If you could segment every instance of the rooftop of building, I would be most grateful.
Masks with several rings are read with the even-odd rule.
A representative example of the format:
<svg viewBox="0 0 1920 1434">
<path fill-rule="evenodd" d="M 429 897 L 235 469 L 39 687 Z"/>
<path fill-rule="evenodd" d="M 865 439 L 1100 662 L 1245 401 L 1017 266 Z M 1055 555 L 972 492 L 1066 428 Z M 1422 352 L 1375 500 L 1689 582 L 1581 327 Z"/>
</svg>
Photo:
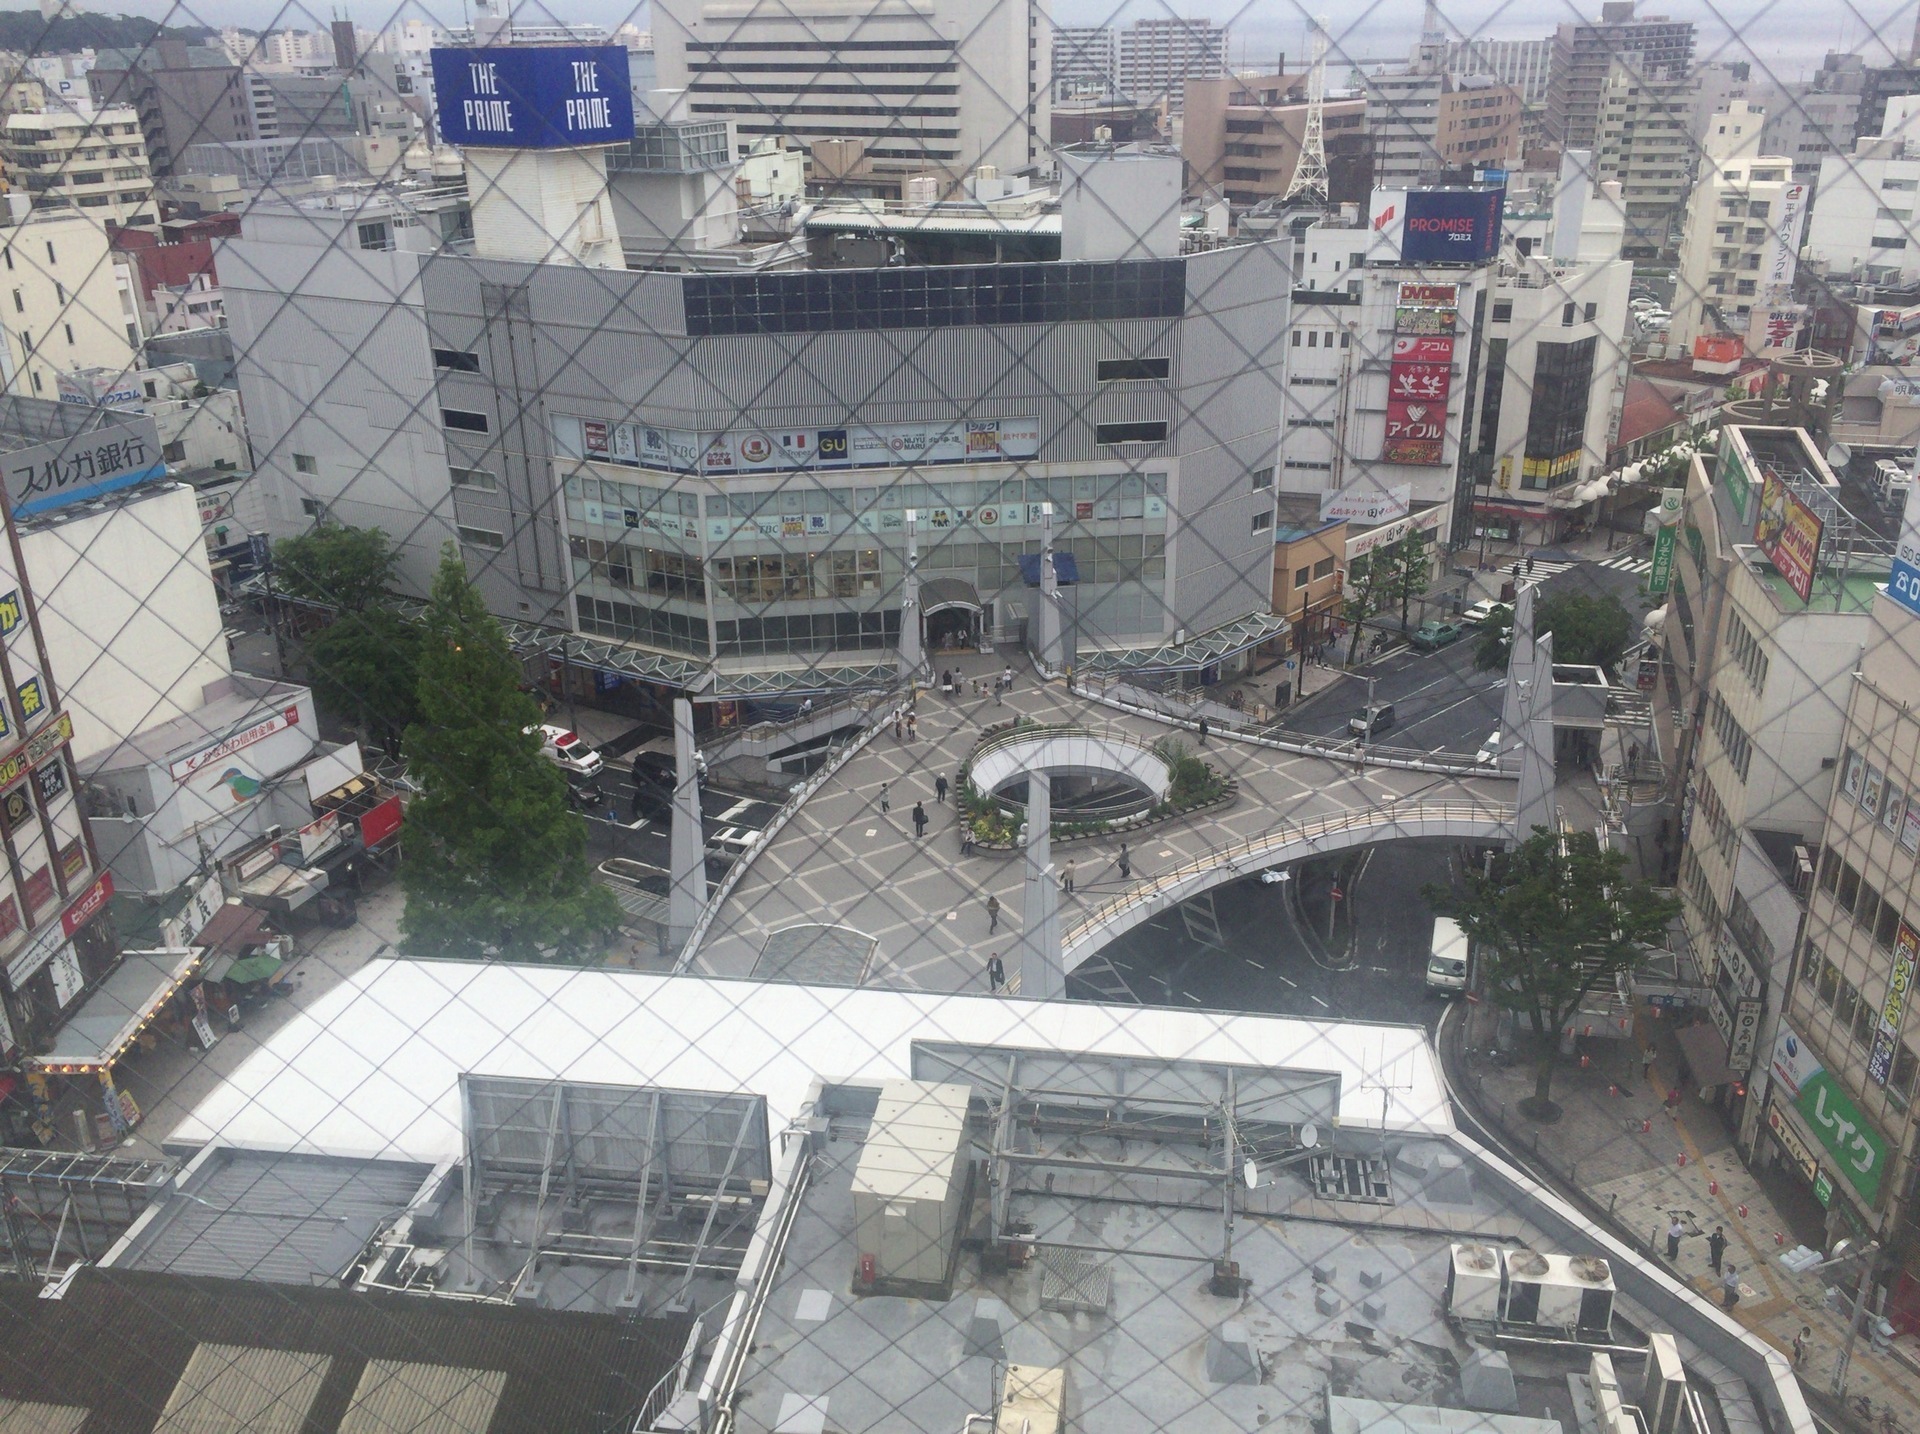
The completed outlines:
<svg viewBox="0 0 1920 1434">
<path fill-rule="evenodd" d="M 0 1419 L 48 1434 L 221 1428 L 298 1429 L 317 1434 L 346 1430 L 422 1428 L 521 1434 L 600 1434 L 611 1426 L 625 1428 L 680 1352 L 687 1321 L 665 1317 L 625 1320 L 492 1304 L 78 1266 L 49 1299 L 35 1284 L 10 1281 L 0 1291 L 0 1320 L 10 1357 L 0 1363 Z"/>
<path fill-rule="evenodd" d="M 190 712 L 143 730 L 89 759 L 85 765 L 88 773 L 94 775 L 165 763 L 181 750 L 225 735 L 251 715 L 288 705 L 305 690 L 297 686 L 236 673 L 209 684 L 203 693 L 203 703 Z"/>
</svg>

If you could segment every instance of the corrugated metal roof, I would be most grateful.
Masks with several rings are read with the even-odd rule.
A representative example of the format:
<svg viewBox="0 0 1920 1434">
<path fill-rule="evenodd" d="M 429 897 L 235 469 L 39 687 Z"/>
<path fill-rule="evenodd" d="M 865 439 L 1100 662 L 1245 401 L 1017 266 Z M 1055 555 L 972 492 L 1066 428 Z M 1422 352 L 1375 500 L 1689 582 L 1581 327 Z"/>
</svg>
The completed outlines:
<svg viewBox="0 0 1920 1434">
<path fill-rule="evenodd" d="M 196 1346 L 176 1383 L 152 1434 L 299 1434 L 333 1360 L 321 1353 L 204 1343 Z"/>
<path fill-rule="evenodd" d="M 184 1195 L 169 1200 L 116 1258 L 117 1268 L 242 1278 L 303 1286 L 335 1280 L 345 1271 L 379 1224 L 406 1207 L 431 1170 L 417 1162 L 343 1159 L 223 1149 L 208 1156 L 182 1183 Z"/>
<path fill-rule="evenodd" d="M 91 1411 L 84 1407 L 9 1400 L 0 1400 L 0 1434 L 77 1434 Z"/>
<path fill-rule="evenodd" d="M 487 1434 L 507 1378 L 505 1371 L 371 1359 L 365 1369 L 337 1434 Z"/>
</svg>

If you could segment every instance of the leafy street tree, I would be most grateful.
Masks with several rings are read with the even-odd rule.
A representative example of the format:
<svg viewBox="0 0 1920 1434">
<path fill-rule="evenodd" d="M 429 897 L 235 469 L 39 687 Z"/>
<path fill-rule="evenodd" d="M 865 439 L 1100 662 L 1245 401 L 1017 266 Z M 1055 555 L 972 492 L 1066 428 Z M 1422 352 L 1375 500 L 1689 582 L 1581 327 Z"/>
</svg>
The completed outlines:
<svg viewBox="0 0 1920 1434">
<path fill-rule="evenodd" d="M 1555 662 L 1597 665 L 1611 670 L 1619 663 L 1634 635 L 1634 619 L 1612 594 L 1600 596 L 1568 591 L 1548 598 L 1536 609 L 1536 630 L 1553 634 Z"/>
<path fill-rule="evenodd" d="M 1349 624 L 1351 636 L 1346 661 L 1350 666 L 1356 657 L 1365 621 L 1381 612 L 1391 599 L 1393 566 L 1384 552 L 1377 550 L 1365 558 L 1364 565 L 1358 562 L 1349 566 L 1344 593 L 1342 619 Z"/>
<path fill-rule="evenodd" d="M 406 735 L 412 773 L 422 789 L 409 808 L 401 875 L 407 901 L 401 924 L 403 948 L 411 956 L 571 962 L 591 956 L 611 938 L 621 914 L 611 893 L 592 879 L 583 818 L 569 807 L 565 779 L 540 753 L 532 728 L 540 715 L 531 698 L 519 690 L 520 672 L 499 624 L 487 611 L 450 544 L 436 577 L 419 641 L 418 720 Z"/>
<path fill-rule="evenodd" d="M 386 607 L 370 607 L 344 613 L 308 641 L 305 652 L 305 667 L 317 699 L 325 710 L 357 725 L 391 753 L 397 752 L 400 735 L 420 717 L 417 700 L 420 629 L 418 623 Z"/>
<path fill-rule="evenodd" d="M 1473 944 L 1488 999 L 1528 1020 L 1535 1044 L 1535 1092 L 1521 1107 L 1533 1119 L 1552 1120 L 1560 1113 L 1550 1097 L 1562 1036 L 1589 995 L 1612 990 L 1619 975 L 1639 970 L 1679 909 L 1677 900 L 1626 874 L 1626 857 L 1583 831 L 1562 835 L 1537 827 L 1527 841 L 1495 861 L 1490 874 L 1468 867 L 1463 890 L 1430 884 L 1423 893 L 1434 909 L 1457 920 Z"/>
<path fill-rule="evenodd" d="M 1403 630 L 1408 626 L 1410 601 L 1428 592 L 1432 568 L 1431 551 L 1420 532 L 1410 530 L 1402 540 L 1388 549 L 1390 569 L 1388 583 L 1391 597 L 1398 600 L 1400 607 L 1400 622 Z"/>
<path fill-rule="evenodd" d="M 397 558 L 388 537 L 381 529 L 322 524 L 309 532 L 280 540 L 273 546 L 274 576 L 281 590 L 291 596 L 347 612 L 360 611 L 383 600 L 392 584 Z"/>
</svg>

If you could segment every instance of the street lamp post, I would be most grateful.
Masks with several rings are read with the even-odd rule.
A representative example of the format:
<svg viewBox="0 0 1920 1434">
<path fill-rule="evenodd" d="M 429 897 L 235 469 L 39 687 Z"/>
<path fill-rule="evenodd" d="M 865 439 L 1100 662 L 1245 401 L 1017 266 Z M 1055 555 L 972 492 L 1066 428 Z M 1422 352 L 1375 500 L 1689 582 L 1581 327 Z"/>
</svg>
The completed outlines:
<svg viewBox="0 0 1920 1434">
<path fill-rule="evenodd" d="M 1836 1401 L 1844 1401 L 1854 1347 L 1865 1320 L 1866 1304 L 1874 1267 L 1873 1257 L 1880 1247 L 1875 1239 L 1859 1249 L 1837 1254 L 1813 1268 L 1817 1270 L 1851 1259 L 1860 1259 L 1861 1273 L 1844 1343 L 1832 1378 L 1831 1393 Z M 1836 1247 L 1837 1252 L 1848 1243 L 1843 1239 Z"/>
</svg>

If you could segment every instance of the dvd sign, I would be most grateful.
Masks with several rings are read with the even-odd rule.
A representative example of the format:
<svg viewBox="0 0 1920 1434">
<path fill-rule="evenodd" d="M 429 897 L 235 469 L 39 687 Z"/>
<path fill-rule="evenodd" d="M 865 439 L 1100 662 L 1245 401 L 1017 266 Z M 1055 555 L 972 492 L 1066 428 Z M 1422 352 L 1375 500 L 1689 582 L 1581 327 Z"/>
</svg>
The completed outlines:
<svg viewBox="0 0 1920 1434">
<path fill-rule="evenodd" d="M 1408 192 L 1401 259 L 1406 263 L 1481 264 L 1493 260 L 1499 247 L 1504 188 L 1415 190 Z"/>
</svg>

